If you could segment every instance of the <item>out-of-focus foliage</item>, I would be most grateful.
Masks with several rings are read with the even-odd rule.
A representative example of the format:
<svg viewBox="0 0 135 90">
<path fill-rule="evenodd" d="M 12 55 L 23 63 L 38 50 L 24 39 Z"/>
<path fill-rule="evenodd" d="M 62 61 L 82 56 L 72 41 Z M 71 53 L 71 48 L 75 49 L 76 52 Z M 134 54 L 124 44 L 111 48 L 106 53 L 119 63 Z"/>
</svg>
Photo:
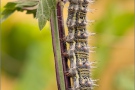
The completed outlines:
<svg viewBox="0 0 135 90">
<path fill-rule="evenodd" d="M 7 83 L 2 79 L 2 90 L 14 90 L 14 87 L 10 87 L 9 83 L 10 84 L 14 82 L 15 90 L 57 90 L 56 85 L 55 73 L 53 55 L 53 51 L 52 49 L 50 29 L 48 25 L 42 30 L 44 31 L 39 31 L 37 26 L 36 21 L 32 21 L 32 16 L 28 16 L 28 17 L 23 14 L 19 14 L 15 13 L 12 17 L 8 18 L 2 25 L 2 63 L 2 78 L 5 76 L 8 77 L 14 76 L 13 80 L 9 82 L 7 77 Z M 101 16 L 96 19 L 97 22 L 89 28 L 94 30 L 97 34 L 94 38 L 94 41 L 90 40 L 90 42 L 94 42 L 95 46 L 97 46 L 96 53 L 94 53 L 94 56 L 97 61 L 97 68 L 93 71 L 92 75 L 95 79 L 99 79 L 98 83 L 99 87 L 95 88 L 95 90 L 134 90 L 134 67 L 133 69 L 134 63 L 134 53 L 133 48 L 134 50 L 133 41 L 133 26 L 134 14 L 130 7 L 132 6 L 133 0 L 104 0 L 102 1 L 97 1 L 93 6 L 98 9 L 97 13 L 103 10 L 103 14 L 98 15 L 94 12 L 93 16 Z M 3 89 L 7 87 L 7 85 L 11 89 Z M 66 11 L 67 13 L 67 8 L 65 8 L 64 15 Z M 92 18 L 92 13 L 88 17 Z M 129 7 L 128 9 L 123 7 Z M 16 80 L 16 82 L 13 81 Z"/>
<path fill-rule="evenodd" d="M 108 68 L 117 68 L 114 66 L 116 65 L 112 63 L 112 67 L 110 67 L 112 61 L 111 57 L 113 53 L 114 46 L 123 39 L 126 34 L 130 32 L 133 32 L 133 29 L 129 29 L 134 26 L 134 13 L 123 9 L 121 8 L 120 7 L 117 1 L 110 1 L 110 2 L 106 11 L 99 21 L 98 19 L 98 21 L 94 27 L 94 31 L 97 33 L 96 38 L 95 44 L 98 48 L 96 50 L 97 52 L 95 56 L 98 63 L 97 62 L 97 66 L 98 68 L 93 72 L 93 76 L 100 79 L 99 83 L 103 83 L 95 90 L 134 90 L 134 81 L 133 77 L 134 75 L 133 66 L 132 69 L 128 69 L 127 69 L 127 73 L 126 71 L 124 72 L 122 71 L 121 66 L 123 63 L 123 68 L 128 66 L 128 64 L 124 66 L 123 62 L 125 62 L 124 60 L 116 61 L 114 59 L 114 62 L 118 62 L 115 64 L 118 65 L 120 61 L 121 63 L 117 69 L 118 69 L 120 74 L 112 76 L 113 75 L 109 75 L 110 74 L 118 71 L 110 71 L 111 73 L 107 72 L 109 73 L 107 74 L 105 73 Z M 127 47 L 122 48 L 122 47 L 126 45 L 120 46 L 123 50 L 127 48 L 131 48 L 131 52 L 132 52 L 134 47 L 132 46 L 134 45 L 129 45 L 126 43 L 124 44 L 127 44 Z M 110 77 L 109 76 L 110 76 L 112 78 L 116 77 L 115 82 L 111 81 L 107 81 L 107 79 L 105 79 Z M 131 60 L 126 59 L 127 61 L 132 62 L 131 65 L 133 65 L 133 55 L 135 54 L 131 53 L 132 58 Z M 104 84 L 104 82 L 107 82 L 110 83 L 106 85 L 106 88 Z M 107 85 L 112 84 L 112 83 L 116 85 L 112 86 L 113 85 L 107 86 Z M 128 41 L 133 43 L 132 39 Z M 102 75 L 104 75 L 104 78 L 102 78 Z M 127 52 L 122 52 L 123 54 Z M 131 74 L 132 73 L 131 77 L 129 74 Z M 118 57 L 115 58 L 119 58 L 119 54 Z M 129 55 L 128 59 L 130 57 Z M 126 54 L 125 56 L 127 56 Z M 128 71 L 129 70 L 129 73 Z M 127 74 L 124 74 L 125 73 Z"/>
<path fill-rule="evenodd" d="M 114 86 L 114 90 L 134 90 L 134 72 L 133 68 L 135 67 L 131 66 L 133 67 L 129 66 L 128 68 L 124 68 L 124 69 L 119 71 L 116 75 L 113 82 Z"/>
<path fill-rule="evenodd" d="M 99 35 L 97 35 L 96 46 L 100 48 L 97 48 L 97 54 L 96 52 L 97 57 L 96 55 L 97 60 L 101 61 L 100 62 L 98 66 L 102 68 L 98 68 L 101 70 L 104 69 L 104 68 L 108 63 L 110 59 L 108 59 L 111 51 L 109 50 L 111 50 L 111 46 L 116 43 L 120 38 L 121 40 L 121 36 L 124 36 L 128 30 L 129 27 L 133 26 L 134 20 L 134 14 L 131 12 L 126 11 L 121 13 L 117 13 L 120 12 L 116 9 L 117 5 L 116 7 L 114 4 L 111 4 L 108 8 L 108 13 L 106 13 L 106 15 L 99 20 L 100 21 L 96 23 L 94 31 Z M 100 75 L 100 71 L 99 73 L 98 71 L 97 69 L 96 72 L 97 73 L 99 74 L 95 74 L 96 75 Z M 115 6 L 115 8 L 113 7 Z"/>
<path fill-rule="evenodd" d="M 55 76 L 53 55 L 53 51 L 51 42 L 51 34 L 49 26 L 47 26 L 41 33 L 38 28 L 39 27 L 26 23 L 21 23 L 15 24 L 11 26 L 9 24 L 10 29 L 5 26 L 8 24 L 5 24 L 11 21 L 9 19 L 8 21 L 2 24 L 2 71 L 7 73 L 10 77 L 11 76 L 15 78 L 19 78 L 18 84 L 17 85 L 16 90 L 44 90 L 51 81 L 52 80 L 54 80 L 54 83 L 56 83 Z"/>
<path fill-rule="evenodd" d="M 29 47 L 27 57 L 28 55 L 27 60 L 28 62 L 26 63 L 24 67 L 24 71 L 21 78 L 21 83 L 19 83 L 19 88 L 18 86 L 17 90 L 44 90 L 44 89 L 49 82 L 50 82 L 49 80 L 53 78 L 54 73 L 51 63 L 50 59 L 51 60 L 53 60 L 49 57 L 53 56 L 52 54 L 51 43 L 50 45 L 51 40 L 46 38 L 45 42 L 37 42 L 31 43 L 33 44 Z M 49 72 L 52 71 L 53 71 L 53 72 Z"/>
</svg>

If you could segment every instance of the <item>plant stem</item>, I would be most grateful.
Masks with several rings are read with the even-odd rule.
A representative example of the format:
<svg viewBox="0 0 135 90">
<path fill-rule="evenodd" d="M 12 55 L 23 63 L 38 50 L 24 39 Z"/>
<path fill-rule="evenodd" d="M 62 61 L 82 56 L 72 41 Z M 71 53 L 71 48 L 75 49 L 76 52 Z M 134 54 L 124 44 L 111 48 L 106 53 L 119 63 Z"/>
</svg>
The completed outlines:
<svg viewBox="0 0 135 90">
<path fill-rule="evenodd" d="M 63 72 L 67 71 L 68 69 L 68 64 L 67 66 L 68 59 L 63 56 L 62 54 L 67 51 L 66 42 L 61 40 L 62 39 L 65 37 L 65 31 L 64 27 L 63 14 L 63 7 L 60 3 L 60 1 L 57 5 L 57 12 L 58 22 L 59 34 L 60 42 L 61 52 L 63 67 Z M 64 76 L 66 90 L 68 90 L 69 87 L 71 87 L 70 78 L 70 77 L 65 76 L 65 73 Z"/>
<path fill-rule="evenodd" d="M 61 54 L 62 56 L 61 51 L 60 44 L 59 35 L 58 20 L 57 15 L 57 11 L 55 8 L 52 12 L 51 17 L 51 21 L 50 19 L 51 25 L 52 39 L 53 49 L 54 53 L 55 63 L 56 76 L 57 82 L 58 90 L 66 90 L 65 87 L 65 83 L 63 70 L 62 59 Z"/>
</svg>

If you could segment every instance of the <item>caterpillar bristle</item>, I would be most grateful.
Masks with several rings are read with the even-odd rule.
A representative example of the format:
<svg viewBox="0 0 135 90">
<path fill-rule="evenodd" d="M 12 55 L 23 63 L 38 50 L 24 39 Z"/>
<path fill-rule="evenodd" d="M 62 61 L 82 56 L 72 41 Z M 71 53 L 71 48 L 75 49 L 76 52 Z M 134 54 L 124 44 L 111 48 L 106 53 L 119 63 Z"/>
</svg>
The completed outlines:
<svg viewBox="0 0 135 90">
<path fill-rule="evenodd" d="M 96 63 L 98 62 L 94 61 L 89 63 L 92 65 L 93 64 L 98 64 Z"/>
<path fill-rule="evenodd" d="M 89 50 L 91 51 L 88 52 L 92 53 L 96 53 L 96 51 Z"/>
<path fill-rule="evenodd" d="M 95 33 L 89 33 L 90 36 L 95 36 L 97 34 Z"/>
</svg>

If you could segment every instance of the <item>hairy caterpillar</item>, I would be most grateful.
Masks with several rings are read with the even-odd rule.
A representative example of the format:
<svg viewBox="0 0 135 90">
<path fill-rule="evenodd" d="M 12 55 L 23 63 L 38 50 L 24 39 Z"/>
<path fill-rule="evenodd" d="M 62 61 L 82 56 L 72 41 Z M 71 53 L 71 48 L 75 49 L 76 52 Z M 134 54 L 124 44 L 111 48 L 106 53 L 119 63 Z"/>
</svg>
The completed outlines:
<svg viewBox="0 0 135 90">
<path fill-rule="evenodd" d="M 90 33 L 90 34 L 87 32 L 86 25 L 90 22 L 86 20 L 86 15 L 89 10 L 87 8 L 89 3 L 93 3 L 95 1 L 91 0 L 69 0 L 68 15 L 66 25 L 67 23 L 68 30 L 68 34 L 65 39 L 65 40 L 69 45 L 69 50 L 63 54 L 69 59 L 70 63 L 70 67 L 68 71 L 67 70 L 66 75 L 72 78 L 73 84 L 71 88 L 68 89 L 71 90 L 92 90 L 93 86 L 96 86 L 95 81 L 97 80 L 92 80 L 90 76 L 90 69 L 95 67 L 91 66 L 94 62 L 89 62 L 89 52 L 91 52 L 90 47 L 88 45 L 88 37 L 89 35 L 94 35 L 94 33 Z M 91 22 L 93 22 L 94 21 L 89 21 Z"/>
</svg>

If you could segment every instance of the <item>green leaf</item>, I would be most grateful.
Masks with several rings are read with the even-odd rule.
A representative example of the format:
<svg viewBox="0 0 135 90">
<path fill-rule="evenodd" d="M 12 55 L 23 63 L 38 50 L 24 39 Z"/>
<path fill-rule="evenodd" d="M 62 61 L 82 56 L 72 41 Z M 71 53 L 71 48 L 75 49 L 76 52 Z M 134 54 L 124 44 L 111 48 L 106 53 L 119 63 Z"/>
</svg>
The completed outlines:
<svg viewBox="0 0 135 90">
<path fill-rule="evenodd" d="M 39 3 L 37 10 L 36 17 L 38 20 L 40 30 L 43 29 L 43 28 L 45 25 L 48 19 L 49 21 L 50 19 L 52 10 L 54 10 L 56 6 L 56 1 L 54 0 L 40 0 Z"/>
<path fill-rule="evenodd" d="M 8 3 L 3 7 L 7 8 L 0 14 L 4 16 L 1 18 L 1 22 L 2 22 L 7 18 L 13 13 L 14 13 L 16 9 L 15 10 L 16 3 L 14 2 L 10 2 Z"/>
<path fill-rule="evenodd" d="M 34 14 L 32 15 L 38 19 L 38 21 L 40 30 L 43 29 L 43 28 L 45 25 L 48 19 L 49 21 L 50 19 L 50 15 L 51 17 L 52 10 L 56 9 L 56 1 L 54 0 L 39 0 L 41 1 L 37 0 L 19 0 L 15 2 L 10 2 L 5 5 L 5 9 L 2 13 L 1 23 L 5 20 L 12 14 L 16 11 L 20 11 L 21 12 L 25 10 L 28 12 L 25 14 Z"/>
<path fill-rule="evenodd" d="M 24 0 L 22 1 L 23 0 L 17 2 L 17 7 L 23 8 L 26 7 L 31 7 L 36 5 L 40 2 L 37 0 Z"/>
<path fill-rule="evenodd" d="M 3 7 L 6 8 L 11 9 L 11 10 L 15 9 L 15 7 L 17 3 L 13 2 L 9 2 Z"/>
<path fill-rule="evenodd" d="M 26 14 L 33 14 L 33 17 L 36 17 L 36 10 L 27 10 Z"/>
<path fill-rule="evenodd" d="M 43 29 L 43 28 L 45 25 L 47 21 L 47 19 L 44 15 L 40 15 L 40 18 L 38 20 L 40 30 Z"/>
<path fill-rule="evenodd" d="M 7 9 L 3 11 L 2 14 L 3 16 L 0 21 L 1 21 L 1 23 L 7 19 L 11 14 L 15 12 L 15 9 L 11 10 L 9 9 Z"/>
<path fill-rule="evenodd" d="M 39 2 L 38 0 L 23 0 L 19 1 L 19 0 L 15 2 L 9 2 L 4 6 L 5 10 L 1 13 L 2 17 L 1 19 L 1 23 L 4 21 L 12 14 L 16 11 L 20 11 L 21 12 L 25 10 L 27 10 L 27 13 L 25 14 L 33 14 L 34 18 L 36 16 L 36 12 L 37 6 Z"/>
</svg>

